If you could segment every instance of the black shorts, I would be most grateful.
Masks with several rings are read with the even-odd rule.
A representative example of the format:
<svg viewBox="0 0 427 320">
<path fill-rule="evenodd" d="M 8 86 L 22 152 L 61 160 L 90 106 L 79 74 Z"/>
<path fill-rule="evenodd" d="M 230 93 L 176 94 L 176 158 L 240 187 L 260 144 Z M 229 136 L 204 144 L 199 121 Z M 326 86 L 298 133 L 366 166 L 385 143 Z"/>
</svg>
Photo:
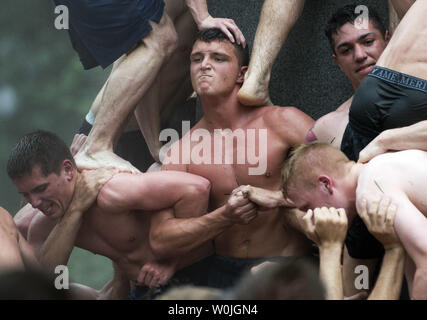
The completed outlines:
<svg viewBox="0 0 427 320">
<path fill-rule="evenodd" d="M 85 69 L 89 69 L 100 65 L 105 69 L 122 55 L 130 50 L 153 29 L 148 21 L 151 20 L 158 24 L 163 14 L 164 6 L 163 0 L 54 0 L 56 5 L 63 5 L 67 6 L 69 14 L 69 36 L 74 49 L 76 50 Z"/>
<path fill-rule="evenodd" d="M 351 131 L 352 148 L 354 157 L 350 159 L 357 161 L 359 152 L 377 136 L 384 130 L 408 126 L 427 119 L 427 80 L 414 77 L 388 69 L 376 66 L 362 82 L 356 93 L 350 108 L 349 119 L 349 126 Z"/>
<path fill-rule="evenodd" d="M 349 121 L 342 139 L 341 149 L 350 160 L 357 161 L 361 150 L 365 148 L 370 142 L 384 130 L 407 126 L 427 119 L 427 81 L 388 69 L 376 66 L 362 82 L 356 93 L 350 108 Z M 350 227 L 346 240 L 346 244 L 350 255 L 354 258 L 365 259 L 378 258 L 382 256 L 384 252 L 382 245 L 370 234 L 360 218 L 356 217 Z"/>
<path fill-rule="evenodd" d="M 136 130 L 132 131 L 124 132 L 120 137 L 113 151 L 122 158 L 130 162 L 134 166 L 142 172 L 146 171 L 154 161 L 149 150 L 144 138 L 140 130 Z M 88 135 L 92 127 L 92 125 L 85 120 L 84 120 L 78 132 L 83 134 Z"/>
</svg>

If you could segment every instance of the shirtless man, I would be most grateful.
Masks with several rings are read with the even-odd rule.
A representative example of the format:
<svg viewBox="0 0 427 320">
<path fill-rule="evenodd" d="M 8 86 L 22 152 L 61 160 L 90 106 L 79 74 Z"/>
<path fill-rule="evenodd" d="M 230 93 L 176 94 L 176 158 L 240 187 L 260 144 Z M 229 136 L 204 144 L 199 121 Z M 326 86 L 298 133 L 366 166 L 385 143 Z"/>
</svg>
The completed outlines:
<svg viewBox="0 0 427 320">
<path fill-rule="evenodd" d="M 425 194 L 427 171 L 425 165 L 427 158 L 427 153 L 419 150 L 410 150 L 393 153 L 383 154 L 373 159 L 367 164 L 362 164 L 351 161 L 340 151 L 327 145 L 317 143 L 299 146 L 287 161 L 283 169 L 283 192 L 299 208 L 304 210 L 327 206 L 345 209 L 349 220 L 353 219 L 357 213 L 366 221 L 366 208 L 381 206 L 376 215 L 378 221 L 385 221 L 384 212 L 381 208 L 389 205 L 384 200 L 378 201 L 385 195 L 392 199 L 394 204 L 397 208 L 394 225 L 394 229 L 410 258 L 405 265 L 405 273 L 412 299 L 427 299 L 426 283 L 427 263 L 427 244 L 426 233 L 427 227 Z"/>
<path fill-rule="evenodd" d="M 169 208 L 183 216 L 200 215 L 206 210 L 210 184 L 206 179 L 190 174 L 179 172 L 161 172 L 141 174 L 120 173 L 114 174 L 105 169 L 77 171 L 69 150 L 59 138 L 48 132 L 38 131 L 23 137 L 11 153 L 8 164 L 8 173 L 20 192 L 33 207 L 41 211 L 31 222 L 28 232 L 28 241 L 36 248 L 42 264 L 51 271 L 59 264 L 66 265 L 72 249 L 74 245 L 109 258 L 114 262 L 116 274 L 114 281 L 121 280 L 116 292 L 129 291 L 129 286 L 133 287 L 136 281 L 154 286 L 165 280 L 174 272 L 175 264 L 155 260 L 148 242 L 150 211 Z M 157 269 L 155 273 L 148 272 L 143 266 L 148 265 Z M 192 262 L 191 259 L 178 262 L 183 264 Z M 122 293 L 113 297 L 123 297 Z"/>
<path fill-rule="evenodd" d="M 271 104 L 269 93 L 269 85 L 272 69 L 276 59 L 283 45 L 286 41 L 294 26 L 303 11 L 306 1 L 304 0 L 264 0 L 255 37 L 248 71 L 245 77 L 245 81 L 238 94 L 239 101 L 244 104 L 250 106 L 262 106 Z M 398 16 L 400 18 L 408 7 L 408 3 L 414 0 L 404 0 L 402 1 L 396 1 Z M 392 26 L 391 31 L 395 30 L 393 25 L 397 24 L 396 12 L 392 9 L 391 0 L 389 0 L 389 16 Z"/>
<path fill-rule="evenodd" d="M 0 244 L 1 248 L 0 253 L 0 272 L 3 272 L 11 270 L 25 270 L 26 268 L 37 267 L 38 263 L 33 250 L 26 240 L 19 231 L 15 224 L 11 215 L 4 209 L 0 207 Z"/>
<path fill-rule="evenodd" d="M 187 43 L 191 43 L 197 27 L 202 28 L 217 27 L 223 30 L 233 41 L 244 43 L 244 38 L 233 20 L 211 17 L 207 9 L 206 0 L 149 0 L 124 2 L 117 0 L 101 3 L 85 0 L 55 0 L 56 5 L 65 5 L 69 8 L 70 22 L 70 36 L 74 47 L 78 53 L 85 69 L 100 65 L 104 68 L 114 62 L 111 74 L 94 101 L 92 109 L 96 119 L 83 149 L 76 157 L 77 164 L 83 168 L 91 168 L 103 166 L 114 166 L 121 169 L 137 172 L 138 170 L 113 153 L 113 148 L 129 116 L 136 110 L 137 119 L 153 157 L 158 161 L 158 152 L 161 146 L 158 139 L 160 128 L 160 116 L 170 105 L 162 104 L 166 98 L 167 104 L 185 100 L 191 93 L 187 74 L 183 57 Z"/>
<path fill-rule="evenodd" d="M 219 29 L 208 29 L 199 33 L 191 54 L 191 76 L 193 87 L 200 98 L 204 116 L 183 138 L 172 146 L 164 163 L 163 169 L 185 171 L 205 177 L 211 182 L 210 205 L 210 213 L 195 219 L 181 219 L 171 211 L 163 211 L 153 216 L 150 239 L 154 252 L 163 257 L 169 257 L 191 250 L 192 246 L 199 245 L 215 237 L 214 244 L 216 255 L 210 265 L 213 266 L 209 277 L 217 283 L 203 284 L 218 287 L 227 287 L 233 284 L 240 274 L 250 266 L 276 256 L 288 257 L 303 256 L 309 252 L 310 246 L 304 236 L 298 231 L 299 225 L 284 207 L 263 211 L 253 212 L 249 204 L 241 207 L 240 211 L 248 216 L 247 225 L 224 223 L 223 215 L 227 215 L 227 199 L 237 193 L 232 190 L 242 184 L 250 184 L 280 192 L 280 163 L 290 147 L 300 143 L 313 123 L 312 119 L 294 107 L 271 107 L 247 108 L 237 101 L 237 93 L 244 79 L 247 61 L 247 55 L 241 47 L 233 45 Z M 257 167 L 250 155 L 258 155 Z M 236 145 L 232 142 L 234 138 L 238 138 Z"/>
</svg>

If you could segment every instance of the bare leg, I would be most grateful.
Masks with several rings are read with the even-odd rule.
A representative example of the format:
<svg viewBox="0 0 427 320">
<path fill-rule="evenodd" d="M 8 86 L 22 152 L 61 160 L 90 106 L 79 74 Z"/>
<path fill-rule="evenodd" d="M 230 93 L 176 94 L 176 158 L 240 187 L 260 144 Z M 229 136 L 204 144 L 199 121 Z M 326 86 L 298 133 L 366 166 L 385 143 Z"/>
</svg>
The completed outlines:
<svg viewBox="0 0 427 320">
<path fill-rule="evenodd" d="M 158 25 L 150 21 L 153 29 L 133 51 L 123 57 L 120 62 L 115 65 L 108 80 L 94 102 L 100 105 L 92 108 L 97 109 L 97 116 L 92 129 L 83 148 L 76 156 L 76 161 L 79 168 L 94 168 L 102 166 L 115 167 L 127 171 L 138 171 L 128 163 L 113 153 L 113 146 L 119 135 L 129 115 L 154 81 L 157 74 L 166 58 L 170 56 L 176 47 L 176 33 L 172 21 L 165 12 Z"/>
<path fill-rule="evenodd" d="M 250 62 L 248 70 L 245 75 L 245 81 L 238 93 L 238 98 L 241 103 L 250 106 L 257 106 L 272 105 L 269 95 L 269 84 L 272 68 L 279 52 L 281 49 L 295 23 L 299 17 L 305 4 L 305 0 L 265 0 L 262 9 L 259 23 L 256 33 Z"/>
<path fill-rule="evenodd" d="M 165 65 L 161 69 L 154 82 L 137 106 L 135 114 L 148 147 L 155 161 L 159 163 L 159 151 L 162 146 L 159 138 L 161 123 L 166 121 L 170 115 L 173 108 L 183 104 L 192 92 L 189 70 L 189 57 L 191 50 L 191 46 L 197 31 L 196 25 L 189 11 L 186 11 L 176 19 L 175 27 L 178 34 L 178 47 Z"/>
</svg>

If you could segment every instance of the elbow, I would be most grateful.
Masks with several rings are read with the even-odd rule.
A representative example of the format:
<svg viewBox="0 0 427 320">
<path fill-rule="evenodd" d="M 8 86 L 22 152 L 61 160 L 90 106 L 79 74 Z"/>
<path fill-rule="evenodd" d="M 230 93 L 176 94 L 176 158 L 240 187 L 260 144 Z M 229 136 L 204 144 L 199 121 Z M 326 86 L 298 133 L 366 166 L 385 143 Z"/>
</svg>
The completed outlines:
<svg viewBox="0 0 427 320">
<path fill-rule="evenodd" d="M 198 177 L 192 184 L 188 185 L 188 191 L 186 194 L 191 197 L 194 198 L 200 199 L 204 199 L 208 200 L 209 198 L 210 191 L 211 185 L 210 181 L 202 177 Z"/>
</svg>

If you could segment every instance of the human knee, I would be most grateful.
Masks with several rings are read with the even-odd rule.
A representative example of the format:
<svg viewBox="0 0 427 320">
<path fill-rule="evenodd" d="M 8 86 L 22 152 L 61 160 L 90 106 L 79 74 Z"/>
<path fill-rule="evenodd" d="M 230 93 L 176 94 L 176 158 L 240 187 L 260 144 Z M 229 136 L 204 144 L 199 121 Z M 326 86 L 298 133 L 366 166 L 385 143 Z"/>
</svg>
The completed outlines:
<svg viewBox="0 0 427 320">
<path fill-rule="evenodd" d="M 178 36 L 174 25 L 172 21 L 166 13 L 162 18 L 158 25 L 153 25 L 153 32 L 152 36 L 145 40 L 146 45 L 152 47 L 156 52 L 159 55 L 167 57 L 171 55 L 176 49 L 178 45 Z"/>
</svg>

